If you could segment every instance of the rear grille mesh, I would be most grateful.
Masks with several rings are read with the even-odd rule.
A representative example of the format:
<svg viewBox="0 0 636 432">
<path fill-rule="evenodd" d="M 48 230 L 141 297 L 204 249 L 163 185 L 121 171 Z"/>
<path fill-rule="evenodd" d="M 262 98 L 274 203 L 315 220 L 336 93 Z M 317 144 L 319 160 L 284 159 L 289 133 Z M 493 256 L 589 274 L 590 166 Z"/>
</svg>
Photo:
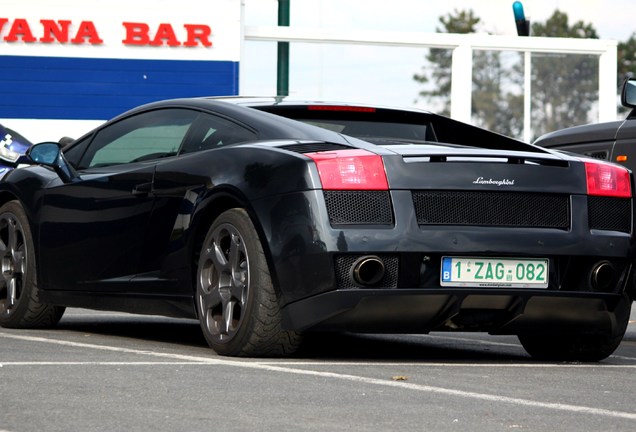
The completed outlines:
<svg viewBox="0 0 636 432">
<path fill-rule="evenodd" d="M 393 224 L 393 215 L 389 191 L 324 191 L 325 200 L 328 212 L 330 223 L 335 225 L 342 224 L 358 224 L 381 225 L 389 225 Z"/>
<path fill-rule="evenodd" d="M 466 225 L 512 227 L 523 227 L 569 229 L 570 225 L 570 209 L 569 196 L 565 195 L 526 193 L 492 192 L 437 191 L 414 191 L 412 195 L 416 211 L 418 225 Z"/>
<path fill-rule="evenodd" d="M 608 230 L 631 233 L 631 200 L 627 198 L 588 196 L 588 205 L 589 229 Z"/>
</svg>

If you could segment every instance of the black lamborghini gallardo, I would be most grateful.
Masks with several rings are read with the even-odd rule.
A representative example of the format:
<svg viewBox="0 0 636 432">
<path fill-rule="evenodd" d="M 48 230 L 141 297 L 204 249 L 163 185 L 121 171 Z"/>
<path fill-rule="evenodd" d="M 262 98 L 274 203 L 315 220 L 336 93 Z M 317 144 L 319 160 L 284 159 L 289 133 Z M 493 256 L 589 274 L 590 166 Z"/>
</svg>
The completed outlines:
<svg viewBox="0 0 636 432">
<path fill-rule="evenodd" d="M 617 165 L 579 158 L 530 145 L 428 112 L 346 104 L 298 103 L 277 100 L 195 98 L 159 102 L 136 108 L 108 122 L 61 150 L 57 143 L 34 144 L 16 169 L 6 171 L 0 182 L 0 251 L 3 278 L 0 283 L 0 325 L 17 328 L 54 326 L 67 306 L 199 318 L 204 336 L 215 351 L 222 355 L 265 356 L 292 354 L 308 331 L 392 332 L 477 331 L 516 335 L 532 357 L 574 360 L 600 360 L 615 351 L 625 332 L 634 295 L 634 226 L 631 172 Z"/>
</svg>

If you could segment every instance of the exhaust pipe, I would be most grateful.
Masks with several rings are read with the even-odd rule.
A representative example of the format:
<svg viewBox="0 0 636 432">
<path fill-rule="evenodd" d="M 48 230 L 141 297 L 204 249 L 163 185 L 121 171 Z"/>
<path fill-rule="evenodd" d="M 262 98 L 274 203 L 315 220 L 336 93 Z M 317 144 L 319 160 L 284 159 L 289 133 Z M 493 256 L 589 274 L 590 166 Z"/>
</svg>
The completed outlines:
<svg viewBox="0 0 636 432">
<path fill-rule="evenodd" d="M 601 261 L 594 266 L 591 272 L 591 276 L 590 281 L 593 289 L 599 291 L 607 291 L 611 289 L 616 279 L 616 273 L 615 269 L 611 263 L 607 261 Z"/>
<path fill-rule="evenodd" d="M 385 267 L 383 261 L 377 256 L 370 255 L 368 256 L 364 256 L 356 260 L 351 267 L 351 278 L 355 284 L 362 287 L 374 285 L 381 281 L 385 274 Z"/>
</svg>

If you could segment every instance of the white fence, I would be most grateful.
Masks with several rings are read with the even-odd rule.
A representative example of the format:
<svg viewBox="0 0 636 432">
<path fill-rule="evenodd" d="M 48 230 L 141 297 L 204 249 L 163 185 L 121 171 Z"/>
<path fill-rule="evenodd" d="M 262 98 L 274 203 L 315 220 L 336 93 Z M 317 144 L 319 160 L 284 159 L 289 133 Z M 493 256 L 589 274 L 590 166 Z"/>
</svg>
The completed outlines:
<svg viewBox="0 0 636 432">
<path fill-rule="evenodd" d="M 290 27 L 278 27 L 244 26 L 243 31 L 243 39 L 250 41 L 278 41 L 287 42 L 364 45 L 453 49 L 452 61 L 451 102 L 451 117 L 462 121 L 471 122 L 472 76 L 473 52 L 477 50 L 524 52 L 524 140 L 529 141 L 531 136 L 531 57 L 533 53 L 582 54 L 599 56 L 598 121 L 612 121 L 617 119 L 616 88 L 617 66 L 617 42 L 612 40 L 502 36 L 474 34 L 369 32 L 321 29 L 305 29 Z"/>
</svg>

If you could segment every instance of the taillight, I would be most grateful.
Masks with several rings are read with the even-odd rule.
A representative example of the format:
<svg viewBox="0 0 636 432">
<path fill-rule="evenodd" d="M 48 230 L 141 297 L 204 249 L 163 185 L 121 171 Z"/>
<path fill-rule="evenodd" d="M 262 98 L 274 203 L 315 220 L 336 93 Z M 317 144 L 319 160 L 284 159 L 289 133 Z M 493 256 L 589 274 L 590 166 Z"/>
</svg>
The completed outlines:
<svg viewBox="0 0 636 432">
<path fill-rule="evenodd" d="M 316 163 L 323 189 L 328 190 L 388 190 L 388 184 L 382 157 L 368 151 L 359 149 L 345 150 L 309 153 L 305 154 Z"/>
<path fill-rule="evenodd" d="M 630 175 L 628 170 L 620 166 L 612 165 L 600 162 L 585 161 L 587 184 L 587 194 L 597 196 L 620 197 L 626 198 L 631 197 L 631 190 Z"/>
</svg>

